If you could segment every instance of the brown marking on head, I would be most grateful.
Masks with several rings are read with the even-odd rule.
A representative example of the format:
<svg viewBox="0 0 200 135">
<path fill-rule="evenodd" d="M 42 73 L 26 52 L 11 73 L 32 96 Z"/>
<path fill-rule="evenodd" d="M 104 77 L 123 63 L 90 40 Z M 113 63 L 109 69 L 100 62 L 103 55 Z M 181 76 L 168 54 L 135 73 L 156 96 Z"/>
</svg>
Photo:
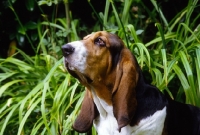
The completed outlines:
<svg viewBox="0 0 200 135">
<path fill-rule="evenodd" d="M 95 89 L 97 89 L 96 92 L 98 96 L 102 99 L 104 99 L 107 103 L 111 105 L 112 103 L 111 94 L 112 96 L 112 90 L 114 85 L 113 80 L 115 80 L 115 71 L 114 73 L 119 58 L 120 52 L 124 46 L 123 42 L 118 37 L 113 34 L 112 34 L 102 31 L 87 35 L 82 41 L 86 48 L 87 52 L 87 62 L 86 60 L 87 67 L 85 71 L 84 72 L 85 76 L 86 76 L 92 80 L 90 84 L 86 84 L 91 86 Z"/>
</svg>

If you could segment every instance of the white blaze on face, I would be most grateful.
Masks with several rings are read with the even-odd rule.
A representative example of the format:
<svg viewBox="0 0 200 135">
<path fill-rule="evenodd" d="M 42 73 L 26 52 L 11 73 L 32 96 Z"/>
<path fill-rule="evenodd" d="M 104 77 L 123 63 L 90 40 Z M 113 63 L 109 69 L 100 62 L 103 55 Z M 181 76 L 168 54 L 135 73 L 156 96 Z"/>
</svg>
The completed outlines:
<svg viewBox="0 0 200 135">
<path fill-rule="evenodd" d="M 74 49 L 74 52 L 66 57 L 64 58 L 64 62 L 67 62 L 68 63 L 68 67 L 70 70 L 77 71 L 83 73 L 84 73 L 85 68 L 86 70 L 86 64 L 87 66 L 86 61 L 87 51 L 84 45 L 81 41 L 75 41 L 67 44 L 71 45 Z"/>
</svg>

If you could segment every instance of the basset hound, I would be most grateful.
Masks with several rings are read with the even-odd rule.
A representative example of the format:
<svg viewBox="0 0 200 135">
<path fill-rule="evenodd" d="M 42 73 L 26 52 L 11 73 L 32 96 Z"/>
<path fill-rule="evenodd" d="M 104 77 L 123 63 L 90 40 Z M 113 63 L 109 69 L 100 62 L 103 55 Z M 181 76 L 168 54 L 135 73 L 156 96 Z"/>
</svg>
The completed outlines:
<svg viewBox="0 0 200 135">
<path fill-rule="evenodd" d="M 142 74 L 142 72 L 135 57 L 134 57 L 129 49 L 127 49 L 122 40 L 116 35 L 104 31 L 100 31 L 84 37 L 82 41 L 76 41 L 63 45 L 62 48 L 64 59 L 64 65 L 70 74 L 79 80 L 81 84 L 86 87 L 86 91 L 80 111 L 80 112 L 73 125 L 73 129 L 81 133 L 86 132 L 91 129 L 93 123 L 99 135 L 167 135 L 165 134 L 174 135 L 195 135 L 200 134 L 200 109 L 191 105 L 183 104 L 170 99 L 160 92 L 156 87 L 146 83 Z"/>
</svg>

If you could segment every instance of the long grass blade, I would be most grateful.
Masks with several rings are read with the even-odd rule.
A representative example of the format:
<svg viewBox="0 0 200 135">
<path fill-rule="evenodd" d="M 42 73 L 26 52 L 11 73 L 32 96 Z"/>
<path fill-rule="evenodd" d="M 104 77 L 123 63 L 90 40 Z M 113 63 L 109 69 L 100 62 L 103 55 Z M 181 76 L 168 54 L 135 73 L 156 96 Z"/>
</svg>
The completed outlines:
<svg viewBox="0 0 200 135">
<path fill-rule="evenodd" d="M 167 87 L 168 83 L 168 68 L 167 61 L 166 50 L 165 49 L 161 49 L 161 51 L 163 62 L 164 75 L 163 78 L 165 80 L 165 84 Z"/>
<path fill-rule="evenodd" d="M 104 27 L 105 25 L 104 29 L 104 31 L 108 22 L 108 17 L 109 11 L 110 7 L 109 9 L 110 5 L 110 1 L 108 0 L 106 2 L 106 4 L 104 13 L 103 22 Z"/>
<path fill-rule="evenodd" d="M 197 76 L 197 93 L 198 99 L 200 98 L 200 74 L 199 76 L 200 70 L 200 49 L 196 49 L 196 56 L 195 61 Z M 200 100 L 199 100 L 198 101 L 198 105 L 199 104 Z"/>
<path fill-rule="evenodd" d="M 160 37 L 158 37 L 145 44 L 146 47 L 150 47 L 148 46 L 153 45 L 160 42 L 161 40 L 162 42 L 162 38 Z M 170 39 L 172 39 L 176 37 L 176 34 L 174 33 L 169 33 L 165 34 L 165 40 Z"/>
<path fill-rule="evenodd" d="M 67 30 L 65 28 L 57 24 L 48 22 L 41 22 L 42 25 L 45 25 L 54 27 L 64 31 Z"/>
<path fill-rule="evenodd" d="M 173 65 L 173 69 L 178 77 L 181 83 L 183 88 L 186 95 L 186 103 L 194 103 L 194 101 L 189 101 L 193 98 L 192 97 L 190 93 L 190 87 L 185 75 L 184 74 L 181 69 L 180 67 L 175 64 Z"/>
<path fill-rule="evenodd" d="M 133 0 L 125 0 L 124 2 L 124 6 L 122 14 L 122 23 L 125 25 L 129 24 L 128 23 L 129 14 L 130 8 L 132 4 Z"/>
<path fill-rule="evenodd" d="M 47 81 L 48 82 L 44 82 L 44 87 L 42 91 L 41 107 L 41 111 L 44 124 L 47 130 L 49 135 L 51 135 L 51 132 L 47 122 L 46 114 L 47 116 L 46 112 L 45 103 L 45 99 L 47 95 L 47 90 L 49 87 L 49 82 Z"/>
<path fill-rule="evenodd" d="M 17 135 L 21 135 L 24 125 L 28 118 L 28 117 L 34 109 L 38 104 L 40 101 L 41 103 L 41 98 L 39 98 L 35 101 L 37 102 L 34 102 L 30 108 L 28 110 L 24 116 L 21 122 L 20 123 Z"/>
<path fill-rule="evenodd" d="M 147 59 L 147 61 L 146 62 L 149 68 L 150 71 L 151 69 L 151 65 L 150 56 L 149 52 L 144 44 L 140 43 L 136 43 L 136 44 L 140 51 L 141 61 L 141 67 L 143 67 L 143 61 L 145 61 L 144 57 L 145 58 L 146 57 Z M 146 56 L 145 56 L 143 55 L 144 53 L 142 52 L 145 52 Z"/>
<path fill-rule="evenodd" d="M 161 9 L 158 7 L 157 2 L 158 1 L 152 0 L 151 0 L 152 4 L 153 4 L 157 11 L 160 15 L 165 25 L 165 27 L 169 28 L 168 27 L 168 23 Z"/>
<path fill-rule="evenodd" d="M 19 104 L 17 104 L 11 107 L 13 108 L 11 110 L 6 117 L 2 127 L 1 126 L 0 135 L 4 135 L 4 132 L 7 125 L 13 114 L 19 106 Z"/>
<path fill-rule="evenodd" d="M 11 81 L 7 83 L 0 87 L 0 98 L 6 89 L 7 89 L 14 84 L 25 81 L 23 80 L 15 80 Z"/>
<path fill-rule="evenodd" d="M 133 25 L 129 24 L 128 26 L 127 24 L 127 27 L 131 33 L 131 35 L 133 38 L 135 42 L 135 43 L 139 43 L 140 41 L 138 39 L 135 29 Z"/>
<path fill-rule="evenodd" d="M 15 71 L 13 72 L 0 73 L 0 82 L 1 82 L 6 79 L 9 78 L 14 75 L 18 73 L 18 72 Z M 0 89 L 0 91 L 1 91 L 1 90 Z M 1 95 L 1 94 L 0 93 L 0 95 Z"/>
<path fill-rule="evenodd" d="M 180 51 L 179 54 L 181 59 L 187 75 L 188 80 L 190 87 L 190 96 L 188 97 L 192 104 L 197 105 L 197 100 L 198 102 L 196 95 L 196 91 L 195 93 L 196 89 L 194 83 L 194 76 L 191 68 L 187 58 L 183 51 Z"/>
</svg>

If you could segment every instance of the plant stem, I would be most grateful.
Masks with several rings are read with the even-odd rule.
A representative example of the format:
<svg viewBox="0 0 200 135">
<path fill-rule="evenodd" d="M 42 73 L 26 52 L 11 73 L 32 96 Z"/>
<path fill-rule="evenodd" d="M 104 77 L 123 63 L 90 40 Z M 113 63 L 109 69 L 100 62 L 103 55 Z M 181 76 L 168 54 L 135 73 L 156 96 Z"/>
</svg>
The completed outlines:
<svg viewBox="0 0 200 135">
<path fill-rule="evenodd" d="M 92 4 L 91 4 L 90 0 L 88 0 L 88 2 L 95 14 L 100 22 L 101 25 L 105 28 L 106 28 L 104 25 L 103 20 L 102 19 L 96 11 Z"/>
<path fill-rule="evenodd" d="M 71 23 L 69 12 L 70 12 L 69 9 L 69 4 L 68 0 L 64 0 L 65 9 L 66 17 L 67 29 L 70 29 L 70 21 Z M 70 38 L 71 40 L 70 35 L 70 33 L 67 38 L 68 38 L 68 42 L 70 42 Z"/>
</svg>

